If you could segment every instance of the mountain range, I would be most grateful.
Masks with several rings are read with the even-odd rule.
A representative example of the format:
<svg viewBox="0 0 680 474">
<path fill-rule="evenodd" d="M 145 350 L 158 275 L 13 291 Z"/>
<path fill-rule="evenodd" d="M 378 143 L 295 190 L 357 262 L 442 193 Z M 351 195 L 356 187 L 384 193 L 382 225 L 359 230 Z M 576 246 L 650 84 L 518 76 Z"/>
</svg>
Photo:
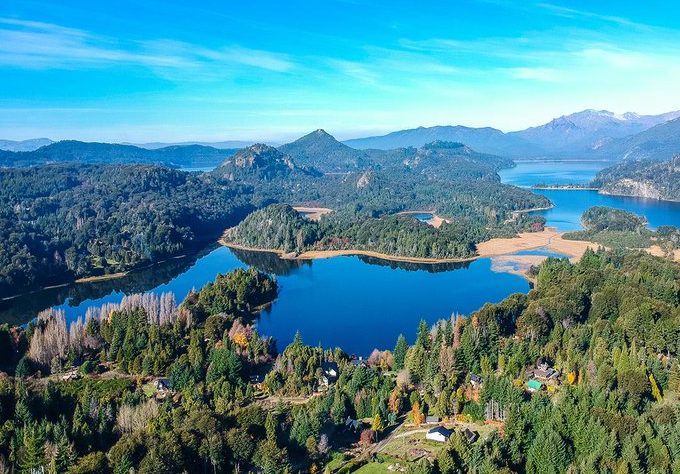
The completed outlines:
<svg viewBox="0 0 680 474">
<path fill-rule="evenodd" d="M 15 152 L 24 152 L 33 151 L 39 148 L 53 143 L 53 141 L 47 138 L 38 138 L 34 139 L 30 139 L 21 141 L 11 140 L 0 140 L 0 150 L 10 151 Z"/>
<path fill-rule="evenodd" d="M 464 143 L 481 152 L 517 158 L 594 158 L 614 161 L 624 158 L 631 147 L 650 150 L 649 154 L 653 155 L 656 148 L 652 142 L 664 130 L 644 135 L 648 130 L 668 124 L 680 118 L 680 110 L 657 115 L 639 115 L 631 112 L 620 115 L 604 110 L 594 110 L 590 109 L 554 119 L 546 124 L 519 131 L 505 133 L 492 127 L 474 128 L 459 126 L 449 126 L 421 127 L 414 129 L 393 132 L 387 135 L 346 140 L 345 144 L 360 149 L 388 149 L 410 146 L 419 146 L 437 140 L 454 141 Z M 666 133 L 665 142 L 668 147 L 680 149 L 680 136 L 673 137 Z"/>
<path fill-rule="evenodd" d="M 302 169 L 314 169 L 324 173 L 341 173 L 369 168 L 374 165 L 388 164 L 396 159 L 402 161 L 410 155 L 409 148 L 419 148 L 434 142 L 461 143 L 478 153 L 518 159 L 595 159 L 604 161 L 637 160 L 644 159 L 667 160 L 680 152 L 680 111 L 656 115 L 639 115 L 631 112 L 619 115 L 603 110 L 587 110 L 554 119 L 546 124 L 507 134 L 491 127 L 475 128 L 460 126 L 446 126 L 424 127 L 393 132 L 386 135 L 348 140 L 342 143 L 323 130 L 319 129 L 290 143 L 279 146 L 278 150 Z M 162 143 L 150 143 L 139 145 L 79 142 L 70 140 L 57 142 L 43 138 L 23 141 L 0 140 L 0 166 L 22 166 L 62 161 L 134 163 L 147 163 L 186 167 L 216 167 L 240 148 L 250 146 L 249 142 L 219 142 L 209 145 L 191 142 L 166 146 Z M 386 150 L 392 150 L 388 155 L 380 152 Z"/>
<path fill-rule="evenodd" d="M 676 118 L 667 122 L 659 124 L 632 136 L 627 137 L 612 141 L 596 151 L 595 155 L 605 158 L 613 157 L 617 160 L 633 161 L 648 160 L 667 161 L 680 153 L 680 118 Z"/>
</svg>

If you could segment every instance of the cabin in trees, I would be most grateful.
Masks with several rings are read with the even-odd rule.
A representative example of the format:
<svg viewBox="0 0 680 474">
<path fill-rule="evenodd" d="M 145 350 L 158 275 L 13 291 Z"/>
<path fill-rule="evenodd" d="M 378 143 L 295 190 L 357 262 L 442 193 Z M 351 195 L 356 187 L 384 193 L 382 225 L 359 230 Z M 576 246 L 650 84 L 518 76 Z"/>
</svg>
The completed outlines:
<svg viewBox="0 0 680 474">
<path fill-rule="evenodd" d="M 479 438 L 479 433 L 473 430 L 468 429 L 470 428 L 465 428 L 461 433 L 468 443 L 472 444 L 473 443 Z"/>
<path fill-rule="evenodd" d="M 169 379 L 165 378 L 157 378 L 154 382 L 154 387 L 157 393 L 165 393 L 170 391 L 171 389 L 171 384 Z"/>
<path fill-rule="evenodd" d="M 481 387 L 482 383 L 482 379 L 479 375 L 472 373 L 470 375 L 470 382 L 473 387 L 473 388 L 477 389 Z"/>
<path fill-rule="evenodd" d="M 529 377 L 537 379 L 544 382 L 548 382 L 552 381 L 557 382 L 560 375 L 559 371 L 551 367 L 546 363 L 541 363 L 534 369 L 529 372 Z"/>
<path fill-rule="evenodd" d="M 425 420 L 425 423 L 428 424 L 436 424 L 440 422 L 440 418 L 437 416 L 427 416 Z"/>
<path fill-rule="evenodd" d="M 442 426 L 438 426 L 431 429 L 426 433 L 426 439 L 438 442 L 443 442 L 441 443 L 447 442 L 451 435 L 452 431 Z"/>
<path fill-rule="evenodd" d="M 323 362 L 320 367 L 321 373 L 319 380 L 319 385 L 326 388 L 336 382 L 339 375 L 339 368 L 336 362 Z"/>
</svg>

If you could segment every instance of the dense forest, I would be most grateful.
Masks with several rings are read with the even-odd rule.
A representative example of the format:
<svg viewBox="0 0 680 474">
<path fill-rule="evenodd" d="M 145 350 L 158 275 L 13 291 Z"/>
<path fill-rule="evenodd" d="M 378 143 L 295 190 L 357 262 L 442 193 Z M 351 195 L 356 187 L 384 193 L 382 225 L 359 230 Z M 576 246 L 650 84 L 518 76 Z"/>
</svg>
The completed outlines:
<svg viewBox="0 0 680 474">
<path fill-rule="evenodd" d="M 648 160 L 637 161 L 625 160 L 613 166 L 600 171 L 594 180 L 593 185 L 599 187 L 602 192 L 610 194 L 635 196 L 674 201 L 680 201 L 680 155 L 668 161 Z"/>
<path fill-rule="evenodd" d="M 426 208 L 448 217 L 469 217 L 485 224 L 501 225 L 517 210 L 549 206 L 547 198 L 523 189 L 501 183 L 497 170 L 514 165 L 511 160 L 478 153 L 461 144 L 445 142 L 436 142 L 420 148 L 410 148 L 375 152 L 365 168 L 325 174 L 310 166 L 302 166 L 279 149 L 262 145 L 254 145 L 241 151 L 211 173 L 216 179 L 230 183 L 238 183 L 252 187 L 257 205 L 262 206 L 276 201 L 291 204 L 317 204 L 336 209 L 348 206 L 354 206 L 376 217 L 401 211 Z M 311 138 L 306 137 L 305 143 L 313 149 L 325 149 L 329 147 L 327 135 L 317 137 L 318 144 L 311 142 Z"/>
<path fill-rule="evenodd" d="M 563 239 L 594 241 L 609 248 L 620 248 L 637 249 L 657 246 L 666 256 L 673 256 L 676 249 L 680 249 L 680 229 L 674 226 L 662 226 L 655 230 L 650 230 L 647 226 L 647 222 L 645 218 L 626 211 L 600 206 L 596 206 L 589 209 L 582 215 L 581 222 L 584 230 L 565 233 Z"/>
<path fill-rule="evenodd" d="M 680 265 L 642 253 L 590 251 L 577 263 L 551 258 L 538 268 L 536 289 L 484 307 L 468 317 L 455 317 L 430 326 L 421 321 L 412 345 L 400 336 L 393 350 L 379 348 L 359 364 L 341 351 L 305 345 L 300 336 L 277 356 L 273 340 L 257 333 L 252 324 L 258 307 L 276 297 L 276 281 L 253 270 L 239 270 L 219 278 L 177 305 L 172 295 L 131 295 L 119 304 L 90 309 L 84 319 L 67 322 L 59 311 L 47 311 L 26 327 L 0 328 L 0 364 L 11 375 L 0 378 L 0 454 L 3 471 L 91 473 L 242 472 L 387 472 L 392 465 L 411 473 L 678 472 L 680 445 L 680 364 L 677 358 L 680 322 Z M 424 440 L 425 418 L 434 416 L 453 433 L 445 443 Z"/>
<path fill-rule="evenodd" d="M 67 163 L 20 168 L 0 168 L 0 238 L 5 244 L 0 251 L 0 298 L 45 286 L 68 282 L 76 278 L 119 273 L 198 249 L 244 218 L 250 211 L 275 203 L 324 205 L 337 210 L 316 229 L 316 239 L 295 246 L 297 250 L 312 244 L 328 248 L 346 248 L 350 244 L 397 255 L 447 257 L 465 257 L 474 253 L 474 243 L 499 235 L 512 235 L 518 230 L 541 224 L 513 211 L 550 205 L 546 198 L 516 187 L 501 184 L 497 171 L 513 164 L 507 159 L 478 153 L 459 143 L 437 142 L 420 147 L 368 153 L 354 151 L 324 132 L 314 132 L 286 148 L 278 149 L 261 144 L 247 147 L 232 156 L 224 151 L 194 146 L 180 146 L 149 150 L 123 145 L 71 142 L 57 142 L 32 152 L 12 154 L 44 161 L 173 162 L 205 153 L 214 159 L 226 157 L 221 165 L 210 173 L 191 173 L 150 165 L 132 165 Z M 430 209 L 453 222 L 436 230 L 408 219 L 388 215 L 411 209 Z M 342 156 L 349 171 L 324 173 L 310 165 Z M 281 150 L 287 150 L 304 160 L 302 166 Z"/>
<path fill-rule="evenodd" d="M 466 217 L 443 223 L 438 229 L 409 215 L 391 215 L 377 217 L 351 206 L 323 216 L 319 222 L 311 221 L 286 204 L 274 204 L 252 213 L 236 227 L 228 231 L 225 236 L 226 241 L 250 248 L 279 250 L 288 253 L 293 252 L 298 253 L 310 250 L 368 250 L 396 256 L 442 259 L 455 258 L 469 258 L 476 254 L 476 244 L 495 236 L 511 235 L 520 230 L 542 228 L 543 222 L 541 218 L 529 218 L 523 215 L 501 227 L 489 228 L 485 223 Z"/>
<path fill-rule="evenodd" d="M 245 191 L 236 185 L 229 186 L 213 184 L 201 176 L 160 167 L 139 165 L 79 165 L 72 164 L 0 170 L 0 258 L 0 296 L 13 295 L 37 286 L 64 282 L 68 278 L 114 273 L 156 262 L 168 257 L 196 249 L 220 235 L 224 228 L 239 221 L 252 209 Z"/>
<path fill-rule="evenodd" d="M 178 167 L 215 167 L 237 151 L 220 149 L 199 145 L 173 145 L 152 150 L 132 145 L 83 142 L 72 140 L 66 140 L 49 144 L 32 151 L 15 152 L 0 150 L 0 167 L 20 167 L 69 162 L 76 162 L 84 164 L 151 164 Z"/>
</svg>

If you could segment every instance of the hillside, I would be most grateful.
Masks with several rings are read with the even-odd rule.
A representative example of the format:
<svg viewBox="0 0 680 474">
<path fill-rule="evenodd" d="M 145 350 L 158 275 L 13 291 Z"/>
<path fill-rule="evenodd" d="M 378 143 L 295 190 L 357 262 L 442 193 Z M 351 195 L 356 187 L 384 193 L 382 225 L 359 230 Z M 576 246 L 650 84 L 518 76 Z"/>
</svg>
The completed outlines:
<svg viewBox="0 0 680 474">
<path fill-rule="evenodd" d="M 189 251 L 196 250 L 220 235 L 224 228 L 237 222 L 252 210 L 247 193 L 237 186 L 216 185 L 205 176 L 150 165 L 100 165 L 60 164 L 18 169 L 0 170 L 0 293 L 0 297 L 9 296 L 44 285 L 67 282 L 75 278 L 121 272 Z"/>
<path fill-rule="evenodd" d="M 339 142 L 324 130 L 319 129 L 291 143 L 283 145 L 278 148 L 281 152 L 287 154 L 299 165 L 316 169 L 325 173 L 332 172 L 343 172 L 360 170 L 369 167 L 370 161 L 364 152 L 357 150 Z"/>
<path fill-rule="evenodd" d="M 655 126 L 635 135 L 622 139 L 613 141 L 600 148 L 597 152 L 597 156 L 607 159 L 614 160 L 626 160 L 630 161 L 637 160 L 669 160 L 680 152 L 680 118 L 675 119 Z"/>
<path fill-rule="evenodd" d="M 566 155 L 574 156 L 580 153 L 591 154 L 613 140 L 634 135 L 656 125 L 680 117 L 680 112 L 671 112 L 659 115 L 643 116 L 631 112 L 620 115 L 604 110 L 594 110 L 590 109 L 557 118 L 544 125 L 510 133 L 544 150 L 549 154 Z"/>
<path fill-rule="evenodd" d="M 256 144 L 242 149 L 226 160 L 212 172 L 216 176 L 231 181 L 245 181 L 254 184 L 260 181 L 272 181 L 278 179 L 285 179 L 297 174 L 301 175 L 314 174 L 314 170 L 308 170 L 298 167 L 291 158 L 275 148 L 264 144 Z"/>
<path fill-rule="evenodd" d="M 398 339 L 393 348 L 379 347 L 364 361 L 353 360 L 341 349 L 304 344 L 301 333 L 278 354 L 273 340 L 256 328 L 257 309 L 277 298 L 279 286 L 274 278 L 253 269 L 239 269 L 218 277 L 179 303 L 174 294 L 126 296 L 120 303 L 88 308 L 88 321 L 67 321 L 63 311 L 47 310 L 27 327 L 0 326 L 0 369 L 9 373 L 1 378 L 5 443 L 0 443 L 0 455 L 8 473 L 34 465 L 36 471 L 83 473 L 150 472 L 391 472 L 397 463 L 407 474 L 485 473 L 648 472 L 669 474 L 680 470 L 680 460 L 672 454 L 680 447 L 678 407 L 680 368 L 676 355 L 680 310 L 677 288 L 680 265 L 642 253 L 590 251 L 577 263 L 550 258 L 535 270 L 536 287 L 527 294 L 514 294 L 497 304 L 487 304 L 467 317 L 453 316 L 430 325 L 423 320 Z M 426 432 L 436 426 L 447 442 L 426 441 Z"/>
<path fill-rule="evenodd" d="M 459 143 L 436 142 L 422 147 L 383 151 L 372 150 L 368 155 L 373 163 L 370 169 L 321 174 L 314 169 L 300 167 L 298 162 L 278 149 L 264 145 L 258 145 L 242 150 L 210 174 L 218 179 L 252 187 L 256 203 L 265 205 L 274 201 L 298 204 L 313 204 L 335 209 L 346 206 L 358 206 L 364 212 L 378 216 L 410 209 L 434 208 L 449 216 L 469 217 L 476 221 L 499 225 L 515 210 L 549 205 L 547 199 L 523 189 L 501 184 L 496 170 L 513 165 L 510 160 L 492 155 L 483 155 Z M 314 153 L 305 151 L 301 144 L 307 142 L 298 140 L 299 152 L 308 156 Z M 317 151 L 315 139 L 310 147 Z"/>
<path fill-rule="evenodd" d="M 69 140 L 57 142 L 41 147 L 36 150 L 27 152 L 5 152 L 0 155 L 0 166 L 30 166 L 42 164 L 66 162 L 118 164 L 151 164 L 171 166 L 197 167 L 202 166 L 215 166 L 234 153 L 234 150 L 219 150 L 215 148 L 197 145 L 181 146 L 177 145 L 151 150 L 129 145 L 102 143 L 92 143 Z"/>
<path fill-rule="evenodd" d="M 600 192 L 608 194 L 633 196 L 674 201 L 680 201 L 680 155 L 671 160 L 658 162 L 649 160 L 637 161 L 625 161 L 600 171 L 594 179 L 593 184 L 600 188 Z"/>
</svg>

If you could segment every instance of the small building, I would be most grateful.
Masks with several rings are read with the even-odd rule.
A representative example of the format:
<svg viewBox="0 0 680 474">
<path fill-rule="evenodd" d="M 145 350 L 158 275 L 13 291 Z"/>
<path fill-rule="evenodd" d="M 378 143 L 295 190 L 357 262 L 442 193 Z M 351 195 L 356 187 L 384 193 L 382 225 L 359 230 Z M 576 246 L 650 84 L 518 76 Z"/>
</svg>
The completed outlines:
<svg viewBox="0 0 680 474">
<path fill-rule="evenodd" d="M 435 424 L 440 423 L 440 418 L 436 416 L 427 416 L 425 420 L 425 423 L 428 424 Z"/>
<path fill-rule="evenodd" d="M 350 364 L 355 367 L 366 367 L 367 363 L 365 359 L 362 358 L 364 357 L 359 356 L 358 358 L 354 357 L 350 360 Z"/>
<path fill-rule="evenodd" d="M 323 387 L 328 387 L 337 381 L 339 374 L 339 368 L 336 362 L 323 362 L 320 367 L 321 373 L 319 381 L 319 385 Z"/>
<path fill-rule="evenodd" d="M 557 380 L 560 374 L 560 372 L 551 367 L 545 363 L 540 363 L 535 370 L 530 371 L 530 376 L 537 379 L 544 381 L 550 381 Z"/>
<path fill-rule="evenodd" d="M 481 387 L 482 383 L 482 379 L 479 375 L 472 373 L 471 372 L 470 378 L 470 382 L 474 388 L 478 388 Z"/>
<path fill-rule="evenodd" d="M 452 431 L 442 426 L 438 426 L 431 429 L 426 433 L 426 439 L 438 442 L 447 442 L 452 434 Z"/>
<path fill-rule="evenodd" d="M 463 437 L 464 437 L 469 444 L 474 443 L 479 437 L 479 433 L 473 430 L 468 429 L 470 428 L 465 428 L 462 432 Z"/>
<path fill-rule="evenodd" d="M 264 381 L 264 376 L 260 374 L 252 374 L 249 376 L 249 380 L 250 384 L 255 385 L 259 385 L 263 383 Z"/>
<path fill-rule="evenodd" d="M 527 382 L 527 387 L 530 392 L 532 392 L 539 391 L 543 389 L 543 384 L 540 380 L 532 379 Z"/>
<path fill-rule="evenodd" d="M 345 421 L 345 425 L 346 429 L 350 429 L 356 432 L 361 426 L 361 421 L 353 419 L 352 418 L 348 416 Z"/>
<path fill-rule="evenodd" d="M 76 380 L 82 377 L 78 369 L 72 369 L 64 374 L 63 376 L 62 374 L 62 380 L 65 381 L 69 381 Z"/>
<path fill-rule="evenodd" d="M 165 378 L 159 378 L 154 381 L 154 386 L 156 390 L 156 391 L 161 392 L 169 391 L 171 389 L 171 385 L 169 379 Z"/>
</svg>

